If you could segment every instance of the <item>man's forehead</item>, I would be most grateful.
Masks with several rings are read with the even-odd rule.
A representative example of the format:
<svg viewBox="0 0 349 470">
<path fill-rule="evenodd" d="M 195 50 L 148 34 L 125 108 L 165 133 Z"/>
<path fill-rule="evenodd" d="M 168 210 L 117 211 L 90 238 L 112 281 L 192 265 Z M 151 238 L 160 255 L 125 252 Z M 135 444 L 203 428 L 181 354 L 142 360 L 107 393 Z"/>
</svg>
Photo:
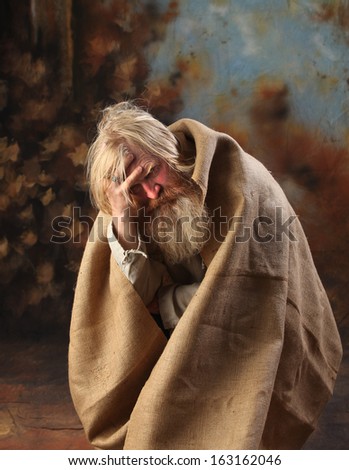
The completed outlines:
<svg viewBox="0 0 349 470">
<path fill-rule="evenodd" d="M 126 172 L 132 171 L 138 165 L 146 164 L 157 163 L 159 162 L 159 158 L 151 155 L 139 149 L 134 149 L 132 152 L 130 149 L 130 154 L 132 158 L 132 159 L 126 168 Z"/>
</svg>

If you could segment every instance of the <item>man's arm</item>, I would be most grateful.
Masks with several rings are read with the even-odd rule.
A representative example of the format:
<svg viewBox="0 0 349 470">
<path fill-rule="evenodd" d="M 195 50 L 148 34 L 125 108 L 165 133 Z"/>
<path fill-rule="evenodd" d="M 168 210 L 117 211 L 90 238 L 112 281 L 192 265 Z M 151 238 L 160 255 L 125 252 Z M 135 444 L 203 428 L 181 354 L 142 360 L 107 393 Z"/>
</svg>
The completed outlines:
<svg viewBox="0 0 349 470">
<path fill-rule="evenodd" d="M 145 244 L 140 241 L 137 236 L 137 247 L 133 249 L 125 250 L 116 237 L 113 230 L 111 222 L 108 228 L 108 241 L 114 258 L 125 275 L 133 285 L 147 307 L 152 302 L 158 290 L 162 283 L 166 270 L 165 266 L 161 263 L 149 258 L 147 253 Z"/>
<path fill-rule="evenodd" d="M 137 224 L 133 223 L 130 218 L 131 212 L 129 204 L 124 195 L 124 191 L 130 189 L 141 176 L 144 170 L 140 166 L 135 168 L 125 181 L 117 185 L 112 181 L 106 189 L 112 209 L 112 222 L 108 228 L 108 238 L 111 250 L 116 261 L 125 275 L 134 286 L 146 306 L 152 306 L 154 311 L 154 300 L 159 289 L 162 285 L 166 270 L 165 266 L 160 262 L 150 259 L 147 254 L 145 244 L 140 241 L 137 229 Z M 158 302 L 159 312 L 166 329 L 173 329 L 176 325 L 198 287 L 199 283 L 187 285 L 171 285 L 164 288 L 159 293 Z M 132 156 L 126 163 L 127 167 L 132 161 Z"/>
<path fill-rule="evenodd" d="M 108 240 L 114 258 L 125 275 L 133 285 L 145 304 L 151 311 L 151 313 L 155 313 L 157 306 L 165 329 L 173 329 L 176 325 L 192 298 L 201 283 L 196 283 L 185 285 L 170 284 L 163 287 L 163 282 L 164 278 L 167 274 L 167 270 L 163 264 L 150 258 L 147 254 L 145 244 L 139 241 L 137 248 L 125 251 L 116 238 L 112 228 L 112 223 L 108 228 Z"/>
<path fill-rule="evenodd" d="M 158 293 L 158 299 L 159 309 L 163 324 L 165 329 L 174 329 L 200 285 L 200 282 L 186 285 L 180 285 L 174 284 L 162 287 Z"/>
</svg>

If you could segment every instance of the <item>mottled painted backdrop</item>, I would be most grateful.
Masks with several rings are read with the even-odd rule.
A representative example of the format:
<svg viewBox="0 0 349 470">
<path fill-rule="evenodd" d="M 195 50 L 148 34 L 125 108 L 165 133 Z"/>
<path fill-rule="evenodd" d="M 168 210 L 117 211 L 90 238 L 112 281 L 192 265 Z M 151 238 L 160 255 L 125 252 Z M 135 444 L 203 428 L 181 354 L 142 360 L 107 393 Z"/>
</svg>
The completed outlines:
<svg viewBox="0 0 349 470">
<path fill-rule="evenodd" d="M 303 223 L 319 272 L 329 295 L 345 346 L 345 357 L 335 397 L 327 409 L 322 427 L 309 446 L 349 448 L 349 361 L 348 354 L 349 332 L 348 296 L 349 288 L 349 154 L 348 150 L 349 96 L 349 2 L 345 0 L 153 0 L 26 0 L 20 1 L 2 0 L 0 7 L 1 40 L 0 111 L 2 122 L 0 130 L 0 257 L 1 323 L 2 333 L 42 337 L 49 331 L 68 328 L 74 284 L 86 239 L 95 212 L 90 206 L 84 175 L 84 163 L 88 146 L 94 135 L 98 111 L 108 103 L 128 98 L 141 98 L 156 116 L 167 124 L 181 117 L 190 117 L 231 135 L 246 149 L 266 165 L 281 184 Z"/>
</svg>

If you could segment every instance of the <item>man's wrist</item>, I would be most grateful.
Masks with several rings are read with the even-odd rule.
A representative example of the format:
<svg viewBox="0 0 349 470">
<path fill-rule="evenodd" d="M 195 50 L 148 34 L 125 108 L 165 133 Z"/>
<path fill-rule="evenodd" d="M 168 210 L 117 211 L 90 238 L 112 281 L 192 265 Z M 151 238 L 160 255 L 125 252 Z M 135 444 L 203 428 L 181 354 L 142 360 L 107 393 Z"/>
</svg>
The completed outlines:
<svg viewBox="0 0 349 470">
<path fill-rule="evenodd" d="M 128 250 L 133 249 L 137 249 L 139 242 L 138 229 L 137 225 L 138 225 L 136 221 L 125 221 L 123 216 L 119 217 L 113 216 L 112 219 L 112 227 L 113 233 L 115 237 L 123 247 L 124 249 Z"/>
</svg>

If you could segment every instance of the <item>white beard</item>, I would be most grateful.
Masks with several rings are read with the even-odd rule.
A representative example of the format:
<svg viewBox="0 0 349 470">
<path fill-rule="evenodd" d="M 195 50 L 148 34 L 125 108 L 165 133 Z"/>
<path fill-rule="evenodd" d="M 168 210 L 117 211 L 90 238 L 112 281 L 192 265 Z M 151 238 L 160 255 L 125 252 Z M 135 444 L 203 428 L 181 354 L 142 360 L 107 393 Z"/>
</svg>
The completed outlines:
<svg viewBox="0 0 349 470">
<path fill-rule="evenodd" d="M 207 208 L 201 203 L 201 190 L 192 180 L 179 178 L 181 179 L 175 183 L 175 190 L 166 191 L 162 198 L 153 201 L 149 204 L 151 211 L 151 223 L 146 226 L 146 232 L 151 238 L 154 243 L 158 246 L 168 264 L 175 264 L 192 257 L 199 253 L 210 237 L 210 222 Z"/>
</svg>

